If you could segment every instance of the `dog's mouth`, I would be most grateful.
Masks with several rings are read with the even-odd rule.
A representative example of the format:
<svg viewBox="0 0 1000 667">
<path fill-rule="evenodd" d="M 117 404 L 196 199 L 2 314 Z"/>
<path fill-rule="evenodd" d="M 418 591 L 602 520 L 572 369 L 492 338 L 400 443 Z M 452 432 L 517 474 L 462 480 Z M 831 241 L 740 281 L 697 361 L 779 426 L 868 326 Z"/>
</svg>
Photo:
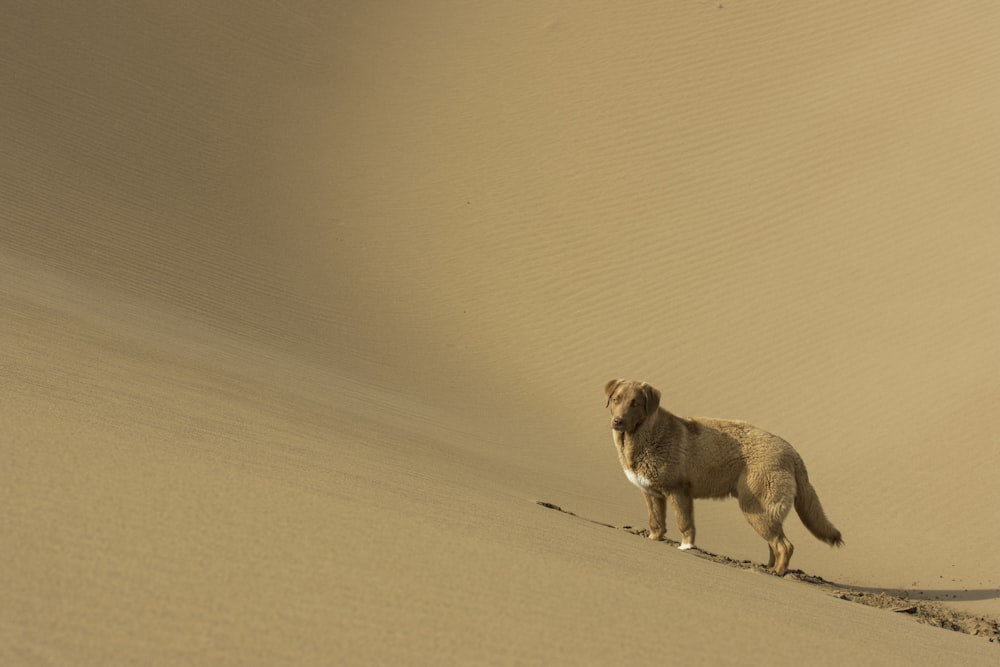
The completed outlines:
<svg viewBox="0 0 1000 667">
<path fill-rule="evenodd" d="M 612 429 L 615 431 L 624 433 L 626 430 L 626 424 L 624 420 L 616 419 L 612 421 Z"/>
</svg>

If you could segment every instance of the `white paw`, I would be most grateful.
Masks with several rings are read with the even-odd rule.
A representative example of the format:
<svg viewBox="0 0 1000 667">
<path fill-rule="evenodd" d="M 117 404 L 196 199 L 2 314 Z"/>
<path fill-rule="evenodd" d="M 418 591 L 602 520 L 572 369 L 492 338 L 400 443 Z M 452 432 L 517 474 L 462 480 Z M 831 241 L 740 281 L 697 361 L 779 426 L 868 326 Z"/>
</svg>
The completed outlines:
<svg viewBox="0 0 1000 667">
<path fill-rule="evenodd" d="M 682 542 L 678 547 L 679 550 L 688 550 L 694 548 L 694 543 Z"/>
</svg>

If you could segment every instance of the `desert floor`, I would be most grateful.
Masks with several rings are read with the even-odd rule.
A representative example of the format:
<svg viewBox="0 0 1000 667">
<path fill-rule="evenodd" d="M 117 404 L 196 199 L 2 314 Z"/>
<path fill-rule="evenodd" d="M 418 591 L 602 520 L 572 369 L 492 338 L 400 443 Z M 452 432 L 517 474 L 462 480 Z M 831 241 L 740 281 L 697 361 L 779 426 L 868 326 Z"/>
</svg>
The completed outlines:
<svg viewBox="0 0 1000 667">
<path fill-rule="evenodd" d="M 1000 6 L 990 3 L 779 3 L 775 2 L 457 3 L 182 2 L 6 3 L 0 31 L 0 530 L 0 663 L 20 664 L 664 664 L 996 664 L 1000 656 L 1000 442 L 995 424 L 1000 394 Z M 761 571 L 768 551 L 731 501 L 696 501 L 699 552 L 642 539 L 646 506 L 617 466 L 602 389 L 616 376 L 650 381 L 672 413 L 748 419 L 794 443 L 846 547 L 834 550 L 812 538 L 793 513 L 785 527 L 797 550 L 784 579 Z"/>
</svg>

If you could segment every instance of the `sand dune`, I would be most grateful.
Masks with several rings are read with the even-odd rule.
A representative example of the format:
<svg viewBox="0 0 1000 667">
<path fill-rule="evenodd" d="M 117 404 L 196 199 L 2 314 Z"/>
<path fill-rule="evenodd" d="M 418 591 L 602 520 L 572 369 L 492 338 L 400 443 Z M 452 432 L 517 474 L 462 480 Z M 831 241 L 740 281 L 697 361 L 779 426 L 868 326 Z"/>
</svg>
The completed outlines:
<svg viewBox="0 0 1000 667">
<path fill-rule="evenodd" d="M 3 664 L 658 663 L 667 657 L 706 664 L 771 663 L 993 664 L 998 650 L 985 635 L 1000 617 L 998 444 L 990 420 L 1000 397 L 997 161 L 1000 144 L 1000 11 L 986 5 L 841 3 L 824 9 L 726 1 L 568 8 L 555 3 L 486 7 L 441 2 L 393 8 L 272 1 L 232 11 L 189 2 L 45 8 L 28 2 L 7 7 L 0 31 L 2 154 L 0 161 L 0 444 L 4 455 L 0 626 Z M 700 555 L 606 528 L 642 525 L 644 504 L 616 467 L 601 388 L 613 376 L 648 379 L 675 413 L 748 419 L 793 442 L 847 547 L 830 550 L 790 517 L 794 574 L 778 580 L 740 562 L 764 560 L 766 549 L 731 503 L 697 503 Z M 979 638 L 917 623 L 924 610 L 981 618 Z M 845 602 L 884 594 L 902 614 Z"/>
</svg>

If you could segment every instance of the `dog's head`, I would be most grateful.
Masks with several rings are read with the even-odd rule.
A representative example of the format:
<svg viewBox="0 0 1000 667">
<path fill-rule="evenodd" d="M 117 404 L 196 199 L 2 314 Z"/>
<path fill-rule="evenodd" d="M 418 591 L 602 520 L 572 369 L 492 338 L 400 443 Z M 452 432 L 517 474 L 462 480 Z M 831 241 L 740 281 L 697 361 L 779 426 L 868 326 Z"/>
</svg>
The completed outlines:
<svg viewBox="0 0 1000 667">
<path fill-rule="evenodd" d="M 652 386 L 645 383 L 620 379 L 608 381 L 604 388 L 612 418 L 611 423 L 614 430 L 627 433 L 632 433 L 641 425 L 646 418 L 658 409 L 660 398 L 660 392 Z"/>
</svg>

